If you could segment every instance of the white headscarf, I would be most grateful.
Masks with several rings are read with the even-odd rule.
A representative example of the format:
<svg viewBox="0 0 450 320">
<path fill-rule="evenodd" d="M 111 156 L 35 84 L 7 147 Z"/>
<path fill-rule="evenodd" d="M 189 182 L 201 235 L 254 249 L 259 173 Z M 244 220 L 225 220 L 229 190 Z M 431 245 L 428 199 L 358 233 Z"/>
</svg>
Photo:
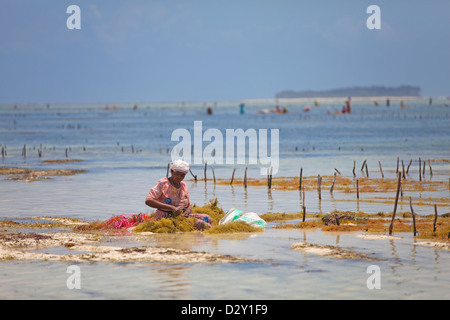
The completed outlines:
<svg viewBox="0 0 450 320">
<path fill-rule="evenodd" d="M 190 167 L 188 163 L 182 160 L 176 160 L 170 163 L 171 167 L 171 170 L 176 171 L 182 172 L 186 174 L 189 171 Z"/>
</svg>

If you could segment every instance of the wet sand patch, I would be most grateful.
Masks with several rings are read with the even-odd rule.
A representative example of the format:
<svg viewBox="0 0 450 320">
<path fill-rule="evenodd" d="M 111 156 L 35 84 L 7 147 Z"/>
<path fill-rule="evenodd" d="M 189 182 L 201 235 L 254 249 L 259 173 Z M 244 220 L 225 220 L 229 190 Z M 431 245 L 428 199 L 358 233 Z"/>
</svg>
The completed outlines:
<svg viewBox="0 0 450 320">
<path fill-rule="evenodd" d="M 379 261 L 381 260 L 362 253 L 356 252 L 352 250 L 344 249 L 335 246 L 327 245 L 322 245 L 314 244 L 303 242 L 292 243 L 291 248 L 297 251 L 323 256 L 330 256 L 336 258 L 350 259 L 354 259 L 372 261 Z"/>
<path fill-rule="evenodd" d="M 431 247 L 437 248 L 450 250 L 450 244 L 448 241 L 447 243 L 441 242 L 425 241 L 421 241 L 419 242 L 415 242 L 412 244 L 417 245 Z"/>
<path fill-rule="evenodd" d="M 415 241 L 411 244 L 416 245 L 430 247 L 434 247 L 434 248 L 450 250 L 450 242 L 434 241 Z M 381 234 L 360 234 L 355 237 L 357 237 L 362 239 L 371 240 L 399 240 L 403 239 L 402 237 L 385 235 Z"/>
<path fill-rule="evenodd" d="M 380 234 L 360 234 L 356 236 L 359 238 L 371 240 L 386 240 L 384 239 L 391 240 L 398 240 L 403 239 L 402 237 L 392 236 Z"/>
<path fill-rule="evenodd" d="M 248 260 L 227 255 L 214 254 L 206 252 L 201 252 L 169 248 L 142 246 L 132 248 L 101 245 L 101 240 L 105 238 L 99 234 L 78 233 L 61 232 L 57 233 L 46 234 L 32 233 L 24 233 L 0 234 L 0 260 L 33 260 L 56 261 L 66 261 L 79 262 L 84 261 L 107 262 L 154 262 L 168 264 L 201 263 L 212 263 L 243 262 Z M 43 252 L 41 249 L 63 247 L 70 251 L 82 253 L 66 254 L 54 254 Z"/>
</svg>

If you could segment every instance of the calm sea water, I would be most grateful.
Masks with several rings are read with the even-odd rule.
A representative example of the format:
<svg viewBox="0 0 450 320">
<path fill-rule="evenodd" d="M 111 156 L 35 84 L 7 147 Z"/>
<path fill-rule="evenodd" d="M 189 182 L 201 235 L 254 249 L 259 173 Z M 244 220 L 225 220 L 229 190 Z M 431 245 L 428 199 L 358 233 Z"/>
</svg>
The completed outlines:
<svg viewBox="0 0 450 320">
<path fill-rule="evenodd" d="M 352 114 L 333 114 L 342 108 L 345 100 L 335 100 L 314 107 L 313 102 L 280 104 L 290 111 L 286 114 L 260 114 L 258 110 L 275 108 L 275 102 L 247 102 L 244 115 L 239 113 L 239 103 L 163 103 L 117 104 L 116 110 L 111 103 L 105 111 L 105 104 L 65 105 L 0 105 L 0 143 L 8 154 L 1 160 L 3 166 L 21 166 L 38 169 L 70 168 L 88 170 L 83 174 L 33 182 L 0 180 L 0 218 L 17 218 L 33 216 L 66 216 L 89 220 L 106 219 L 115 214 L 149 211 L 144 202 L 145 196 L 158 179 L 166 175 L 167 163 L 171 161 L 171 151 L 178 142 L 170 140 L 175 129 L 186 129 L 194 138 L 194 121 L 201 121 L 203 134 L 208 129 L 219 129 L 225 139 L 227 129 L 279 130 L 279 170 L 276 176 L 297 176 L 303 167 L 303 176 L 332 175 L 336 169 L 351 179 L 354 160 L 357 176 L 363 176 L 359 168 L 366 159 L 371 177 L 379 177 L 378 160 L 382 163 L 386 177 L 394 177 L 398 158 L 408 163 L 413 158 L 411 176 L 418 172 L 418 159 L 450 159 L 449 100 L 435 100 L 431 106 L 427 100 L 405 101 L 406 108 L 400 108 L 400 101 L 392 101 L 388 108 L 382 100 L 377 107 L 373 101 L 352 101 Z M 243 239 L 216 239 L 203 236 L 188 242 L 193 250 L 204 250 L 261 259 L 266 262 L 240 264 L 163 266 L 143 264 L 81 264 L 83 279 L 82 290 L 68 290 L 65 285 L 67 264 L 42 262 L 0 262 L 0 298 L 128 298 L 209 299 L 366 298 L 449 298 L 449 253 L 442 250 L 413 246 L 413 239 L 406 235 L 402 240 L 380 241 L 356 239 L 355 234 L 337 235 L 319 232 L 280 231 L 268 228 L 264 233 Z M 192 164 L 192 171 L 198 175 L 199 182 L 188 181 L 192 202 L 201 206 L 216 196 L 224 209 L 234 208 L 261 213 L 300 211 L 301 200 L 297 191 L 268 191 L 266 187 L 244 188 L 240 185 L 216 185 L 211 181 L 203 182 L 203 164 Z M 310 242 L 352 247 L 365 252 L 374 252 L 385 261 L 378 263 L 382 271 L 382 290 L 368 290 L 366 284 L 368 262 L 339 260 L 301 254 L 289 248 L 293 242 L 302 241 L 306 238 Z M 354 199 L 354 195 L 324 192 L 320 202 L 316 192 L 306 192 L 307 212 L 328 212 L 332 210 L 359 210 L 371 213 L 393 211 L 390 204 L 348 201 Z M 260 178 L 260 157 L 254 165 L 248 160 L 251 144 L 246 149 L 246 164 L 213 164 L 216 178 L 230 179 L 235 167 L 237 178 L 243 178 L 246 166 L 249 178 Z M 429 179 L 448 181 L 450 169 L 449 162 L 432 162 L 434 174 Z M 185 241 L 179 238 L 165 239 L 153 237 L 148 244 L 178 246 Z M 64 164 L 42 164 L 42 160 L 65 158 L 84 161 Z M 425 191 L 408 194 L 414 198 L 429 198 L 429 194 Z M 415 208 L 418 214 L 428 214 L 432 207 L 424 206 Z M 431 195 L 438 198 L 449 197 L 449 189 Z M 439 208 L 441 214 L 450 210 L 447 204 Z M 131 245 L 133 240 L 122 239 L 120 244 Z M 212 106 L 213 115 L 206 113 L 207 106 Z M 203 141 L 201 151 L 209 145 L 210 141 Z M 311 106 L 311 112 L 302 111 L 307 104 Z M 209 165 L 207 174 L 210 179 L 213 173 Z M 230 278 L 240 285 L 230 286 Z M 27 157 L 21 156 L 25 144 Z M 38 157 L 38 149 L 42 149 L 42 158 Z M 410 210 L 401 206 L 398 211 Z"/>
</svg>

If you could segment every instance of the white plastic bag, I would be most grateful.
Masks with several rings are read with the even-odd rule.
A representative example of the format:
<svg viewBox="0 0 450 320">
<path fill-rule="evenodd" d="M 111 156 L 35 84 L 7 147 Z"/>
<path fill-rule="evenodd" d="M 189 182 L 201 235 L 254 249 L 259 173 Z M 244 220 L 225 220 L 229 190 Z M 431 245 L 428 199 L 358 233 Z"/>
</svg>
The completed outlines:
<svg viewBox="0 0 450 320">
<path fill-rule="evenodd" d="M 242 213 L 242 211 L 234 208 L 233 208 L 229 210 L 228 210 L 225 216 L 219 221 L 219 225 L 221 224 L 225 224 L 236 220 Z"/>
<path fill-rule="evenodd" d="M 234 221 L 243 221 L 254 227 L 261 228 L 265 228 L 267 224 L 266 223 L 263 219 L 261 219 L 257 213 L 251 212 L 246 212 L 248 213 L 244 213 L 237 219 Z"/>
<path fill-rule="evenodd" d="M 243 221 L 254 227 L 265 228 L 267 224 L 266 223 L 263 219 L 261 219 L 257 213 L 251 212 L 244 213 L 240 210 L 233 208 L 228 211 L 227 212 L 225 216 L 219 221 L 219 224 L 224 224 L 235 221 Z"/>
</svg>

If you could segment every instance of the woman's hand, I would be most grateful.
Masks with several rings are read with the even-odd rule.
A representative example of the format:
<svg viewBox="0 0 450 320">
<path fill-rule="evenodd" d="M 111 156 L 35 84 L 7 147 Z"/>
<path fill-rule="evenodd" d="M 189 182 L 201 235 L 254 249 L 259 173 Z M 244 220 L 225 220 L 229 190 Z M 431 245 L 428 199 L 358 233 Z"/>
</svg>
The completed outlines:
<svg viewBox="0 0 450 320">
<path fill-rule="evenodd" d="M 176 216 L 177 216 L 183 213 L 183 207 L 179 206 L 181 207 L 175 207 L 174 205 L 173 209 L 174 208 L 172 211 L 175 217 Z"/>
<path fill-rule="evenodd" d="M 190 203 L 188 207 L 185 207 L 183 214 L 187 217 L 191 214 L 192 209 L 192 205 L 191 207 Z"/>
</svg>

